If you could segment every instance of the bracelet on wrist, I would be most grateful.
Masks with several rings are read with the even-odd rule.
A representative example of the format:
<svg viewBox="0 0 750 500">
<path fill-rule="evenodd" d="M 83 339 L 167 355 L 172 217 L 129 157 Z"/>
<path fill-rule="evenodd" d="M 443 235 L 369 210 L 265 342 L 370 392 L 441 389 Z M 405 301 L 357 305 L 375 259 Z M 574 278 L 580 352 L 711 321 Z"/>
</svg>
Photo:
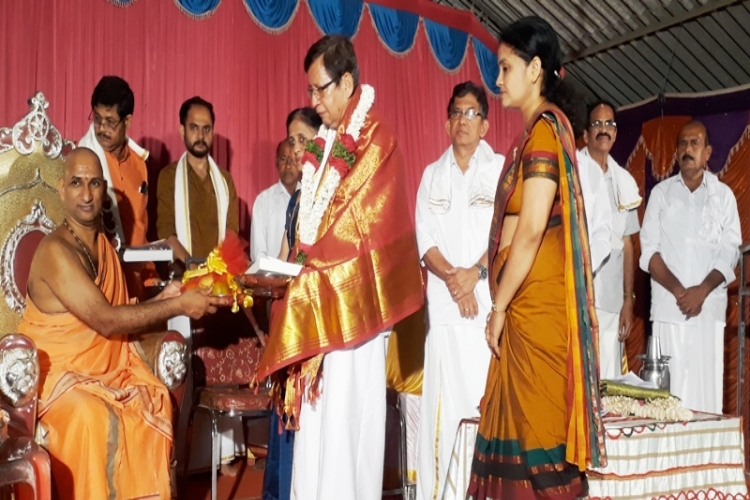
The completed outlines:
<svg viewBox="0 0 750 500">
<path fill-rule="evenodd" d="M 635 293 L 633 292 L 627 293 L 629 292 L 625 292 L 624 295 L 624 299 L 628 299 L 629 298 L 635 301 L 636 297 Z"/>
<path fill-rule="evenodd" d="M 499 313 L 501 312 L 504 313 L 506 312 L 506 309 L 499 309 L 495 303 L 492 303 L 491 310 L 492 312 Z"/>
</svg>

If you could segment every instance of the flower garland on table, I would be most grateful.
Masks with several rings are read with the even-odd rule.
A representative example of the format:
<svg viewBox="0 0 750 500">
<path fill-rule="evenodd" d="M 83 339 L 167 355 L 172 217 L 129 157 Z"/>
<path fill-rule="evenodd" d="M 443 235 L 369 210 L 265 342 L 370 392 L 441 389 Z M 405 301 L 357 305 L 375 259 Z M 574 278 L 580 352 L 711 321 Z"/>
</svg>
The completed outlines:
<svg viewBox="0 0 750 500">
<path fill-rule="evenodd" d="M 668 421 L 672 422 L 689 421 L 693 419 L 693 415 L 692 411 L 682 406 L 680 399 L 673 396 L 666 398 L 658 398 L 643 400 L 633 398 L 625 396 L 605 396 L 601 398 L 602 402 L 602 406 L 606 411 L 623 416 L 633 415 L 639 418 L 647 418 L 660 421 Z"/>
<path fill-rule="evenodd" d="M 327 161 L 331 167 L 318 191 L 317 197 L 315 191 L 315 175 L 323 159 L 329 129 L 322 125 L 314 141 L 308 142 L 303 160 L 301 189 L 299 211 L 299 247 L 296 260 L 299 264 L 303 264 L 307 257 L 307 251 L 316 242 L 319 228 L 323 217 L 342 179 L 346 177 L 356 160 L 356 144 L 367 115 L 374 102 L 374 89 L 368 85 L 362 85 L 361 95 L 345 133 L 336 138 Z"/>
</svg>

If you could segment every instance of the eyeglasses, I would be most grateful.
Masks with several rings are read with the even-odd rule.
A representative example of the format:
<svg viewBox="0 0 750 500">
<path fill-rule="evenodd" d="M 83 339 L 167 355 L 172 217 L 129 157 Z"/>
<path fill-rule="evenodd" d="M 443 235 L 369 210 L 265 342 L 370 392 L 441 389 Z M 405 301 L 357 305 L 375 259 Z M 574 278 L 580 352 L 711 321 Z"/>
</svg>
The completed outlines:
<svg viewBox="0 0 750 500">
<path fill-rule="evenodd" d="M 322 86 L 318 87 L 312 86 L 308 86 L 307 93 L 308 97 L 312 99 L 314 97 L 320 99 L 327 88 L 333 84 L 337 82 L 337 80 L 332 80 Z"/>
<path fill-rule="evenodd" d="M 449 113 L 449 119 L 454 120 L 459 120 L 463 115 L 468 121 L 472 121 L 476 117 L 482 117 L 482 113 L 472 108 L 469 109 L 464 111 L 457 109 L 452 109 Z"/>
<path fill-rule="evenodd" d="M 600 128 L 614 129 L 618 126 L 614 120 L 608 120 L 604 121 L 600 120 L 596 120 L 590 123 L 590 127 L 595 129 Z"/>
<path fill-rule="evenodd" d="M 92 111 L 89 116 L 89 121 L 93 121 L 96 127 L 109 129 L 113 131 L 117 129 L 124 120 L 125 119 L 121 119 L 117 121 L 110 119 L 104 119 L 100 116 Z"/>
</svg>

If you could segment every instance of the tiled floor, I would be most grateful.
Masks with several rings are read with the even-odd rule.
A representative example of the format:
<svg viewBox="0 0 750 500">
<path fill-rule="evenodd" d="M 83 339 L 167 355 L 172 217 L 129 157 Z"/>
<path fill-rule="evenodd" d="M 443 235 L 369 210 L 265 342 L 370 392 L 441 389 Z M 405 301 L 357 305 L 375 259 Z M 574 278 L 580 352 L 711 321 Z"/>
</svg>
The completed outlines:
<svg viewBox="0 0 750 500">
<path fill-rule="evenodd" d="M 217 496 L 218 500 L 261 500 L 262 486 L 265 460 L 260 459 L 253 468 L 242 463 L 236 477 L 232 477 L 219 475 Z M 210 475 L 206 473 L 191 475 L 186 500 L 210 500 Z M 402 500 L 400 495 L 384 496 L 382 500 Z"/>
<path fill-rule="evenodd" d="M 263 470 L 264 460 L 259 460 L 254 467 L 250 466 L 243 462 L 239 468 L 237 476 L 233 477 L 219 475 L 217 498 L 221 500 L 260 500 L 262 494 Z M 186 500 L 210 500 L 210 474 L 207 472 L 190 476 L 190 480 Z"/>
</svg>

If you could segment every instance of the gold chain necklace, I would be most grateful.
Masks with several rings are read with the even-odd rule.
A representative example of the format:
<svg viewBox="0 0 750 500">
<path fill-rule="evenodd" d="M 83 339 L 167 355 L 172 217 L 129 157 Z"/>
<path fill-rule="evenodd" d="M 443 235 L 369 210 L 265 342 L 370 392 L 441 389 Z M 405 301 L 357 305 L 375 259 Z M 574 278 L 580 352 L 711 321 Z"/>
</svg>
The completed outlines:
<svg viewBox="0 0 750 500">
<path fill-rule="evenodd" d="M 84 252 L 87 258 L 95 277 L 97 274 L 97 266 L 95 265 L 92 257 L 84 243 L 83 243 L 75 232 L 69 225 L 66 219 L 64 219 L 63 224 L 74 238 L 80 246 Z"/>
</svg>

